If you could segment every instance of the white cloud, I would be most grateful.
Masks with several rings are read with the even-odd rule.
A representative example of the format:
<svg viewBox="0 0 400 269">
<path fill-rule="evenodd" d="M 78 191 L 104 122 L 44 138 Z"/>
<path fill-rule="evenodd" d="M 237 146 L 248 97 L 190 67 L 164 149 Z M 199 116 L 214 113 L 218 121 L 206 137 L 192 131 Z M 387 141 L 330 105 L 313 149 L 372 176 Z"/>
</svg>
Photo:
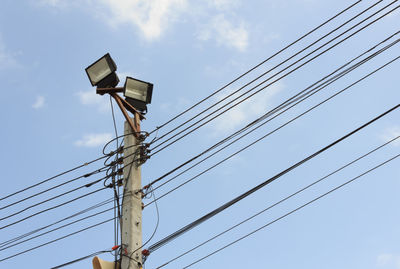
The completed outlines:
<svg viewBox="0 0 400 269">
<path fill-rule="evenodd" d="M 389 128 L 386 128 L 382 134 L 381 135 L 381 139 L 386 142 L 399 136 L 400 136 L 400 126 L 393 126 Z M 391 143 L 396 146 L 400 146 L 400 138 L 399 138 L 393 142 Z"/>
<path fill-rule="evenodd" d="M 79 147 L 95 147 L 103 145 L 112 139 L 112 137 L 111 133 L 102 133 L 98 134 L 88 134 L 83 136 L 83 138 L 75 142 L 74 144 Z"/>
<path fill-rule="evenodd" d="M 113 25 L 128 24 L 138 28 L 147 40 L 154 40 L 159 38 L 163 33 L 178 17 L 181 12 L 185 10 L 186 4 L 186 0 L 154 0 L 150 1 L 146 0 L 121 0 L 117 1 L 113 0 L 100 0 L 105 6 L 105 12 L 111 12 L 111 17 L 109 13 L 105 18 L 109 18 L 108 22 Z"/>
<path fill-rule="evenodd" d="M 271 101 L 274 96 L 283 89 L 283 85 L 278 83 L 277 83 L 269 87 L 247 100 L 218 117 L 212 127 L 215 135 L 221 134 L 225 134 L 233 131 L 238 127 L 248 123 L 250 120 L 262 115 L 263 114 L 268 111 L 271 105 Z M 232 103 L 234 104 L 245 97 L 243 97 Z M 218 99 L 220 100 L 225 96 L 219 96 Z M 239 94 L 243 93 L 242 90 Z M 238 97 L 238 94 L 234 95 Z M 233 104 L 231 104 L 227 107 L 229 107 Z M 220 104 L 218 107 L 222 105 Z M 222 109 L 220 112 L 224 110 Z"/>
<path fill-rule="evenodd" d="M 45 99 L 44 97 L 39 95 L 39 96 L 36 97 L 36 101 L 35 102 L 32 106 L 32 108 L 37 109 L 39 109 L 43 107 L 45 103 Z"/>
<path fill-rule="evenodd" d="M 382 254 L 377 257 L 377 266 L 383 268 L 400 269 L 400 255 L 390 254 L 385 254 L 387 253 L 383 254 Z"/>
<path fill-rule="evenodd" d="M 204 27 L 197 36 L 199 40 L 206 41 L 214 38 L 219 46 L 224 46 L 234 48 L 240 51 L 245 51 L 248 46 L 248 32 L 245 26 L 244 22 L 242 22 L 237 25 L 233 25 L 223 14 L 219 14 L 212 19 L 209 24 Z"/>
<path fill-rule="evenodd" d="M 96 94 L 95 90 L 94 89 L 90 89 L 86 91 L 80 91 L 76 93 L 81 103 L 81 104 L 90 106 L 95 107 L 96 107 L 98 111 L 104 112 L 108 112 L 110 110 L 110 106 L 109 99 L 108 95 L 103 95 L 103 96 Z"/>
</svg>

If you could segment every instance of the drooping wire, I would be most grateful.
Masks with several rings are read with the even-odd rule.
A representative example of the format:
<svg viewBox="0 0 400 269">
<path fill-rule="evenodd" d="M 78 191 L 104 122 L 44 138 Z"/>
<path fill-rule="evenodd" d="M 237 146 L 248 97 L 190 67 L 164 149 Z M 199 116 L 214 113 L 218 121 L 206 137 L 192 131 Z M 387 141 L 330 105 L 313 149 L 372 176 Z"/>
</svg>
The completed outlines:
<svg viewBox="0 0 400 269">
<path fill-rule="evenodd" d="M 231 109 L 242 103 L 258 93 L 304 66 L 328 51 L 342 43 L 353 36 L 389 14 L 400 7 L 398 6 L 387 13 L 366 25 L 328 48 L 300 65 L 269 83 L 265 86 L 246 97 L 209 119 L 193 129 L 180 136 L 179 135 L 222 109 L 228 105 L 239 99 L 273 78 L 277 76 L 294 65 L 311 55 L 336 39 L 340 37 L 371 18 L 397 1 L 395 0 L 379 10 L 330 40 L 316 49 L 296 61 L 250 89 L 238 96 L 228 102 L 189 126 L 151 148 L 152 151 L 167 143 L 167 144 L 154 152 L 149 156 L 152 156 L 156 154 L 187 136 Z M 249 83 L 229 95 L 226 98 L 234 94 L 250 84 Z M 353 19 L 377 4 L 377 2 L 370 7 L 357 15 Z M 264 75 L 282 64 L 282 63 L 264 73 L 260 77 Z M 343 24 L 336 29 L 338 29 L 346 24 Z M 205 110 L 203 111 L 207 111 L 215 105 Z M 168 143 L 167 142 L 173 140 Z"/>
<path fill-rule="evenodd" d="M 41 214 L 60 207 L 70 203 L 89 196 L 94 194 L 100 191 L 107 189 L 108 188 L 103 187 L 101 188 L 96 190 L 80 196 L 62 203 L 55 206 L 54 206 L 47 208 L 35 213 L 18 220 L 8 224 L 0 227 L 0 230 L 7 228 L 14 225 L 22 222 L 26 220 Z"/>
<path fill-rule="evenodd" d="M 29 252 L 42 247 L 61 240 L 69 237 L 79 233 L 83 232 L 101 225 L 114 220 L 114 218 L 110 218 L 110 219 L 103 221 L 87 227 L 74 232 L 58 238 L 47 242 L 36 246 L 31 248 L 17 253 L 6 257 L 2 259 L 0 259 L 0 262 L 6 261 L 7 260 L 18 256 Z"/>
<path fill-rule="evenodd" d="M 306 114 L 328 101 L 338 95 L 349 89 L 375 73 L 381 70 L 392 63 L 400 58 L 400 55 L 392 60 L 371 72 L 360 79 L 341 90 L 320 102 L 309 109 L 288 121 L 273 130 L 251 143 L 230 155 L 202 172 L 192 177 L 169 191 L 158 197 L 158 200 L 162 198 L 185 185 L 200 176 L 221 164 L 231 158 L 254 145 L 294 121 L 302 117 Z M 200 161 L 177 175 L 165 182 L 169 182 L 182 174 L 188 170 L 223 150 L 244 137 L 272 120 L 285 112 L 302 101 L 298 101 L 292 105 L 271 118 L 255 127 L 251 130 L 231 142 L 222 148 L 210 155 Z M 154 188 L 156 189 L 164 185 L 164 183 Z M 151 203 L 150 201 L 145 207 Z"/>
<path fill-rule="evenodd" d="M 361 0 L 356 2 L 344 9 L 321 24 L 314 28 L 310 31 L 303 35 L 280 50 L 276 52 L 258 64 L 254 66 L 231 81 L 222 87 L 193 105 L 156 128 L 148 133 L 151 134 L 159 130 L 175 120 L 188 112 L 210 98 L 214 96 L 234 83 L 261 66 L 268 61 L 272 59 L 311 34 L 330 22 L 360 3 L 361 3 Z"/>
<path fill-rule="evenodd" d="M 167 236 L 149 247 L 150 253 L 156 250 L 185 233 L 209 219 L 213 217 L 223 211 L 257 191 L 262 188 L 268 185 L 291 171 L 324 152 L 331 148 L 337 144 L 358 132 L 390 113 L 394 111 L 400 107 L 400 103 L 362 125 L 338 139 L 333 142 L 310 155 L 286 169 L 271 177 L 263 182 L 252 188 L 208 213 L 189 224 L 181 228 L 175 232 Z"/>
<path fill-rule="evenodd" d="M 7 216 L 0 218 L 0 221 L 7 219 L 20 214 L 28 210 L 48 202 L 66 195 L 77 191 L 84 188 L 91 187 L 91 186 L 100 182 L 106 179 L 108 177 L 106 176 L 86 184 L 80 186 L 68 191 L 62 193 L 39 202 L 28 206 L 18 211 L 7 215 Z"/>
<path fill-rule="evenodd" d="M 155 206 L 156 211 L 157 219 L 156 225 L 151 236 L 146 241 L 146 242 L 139 247 L 133 251 L 132 251 L 130 255 L 124 255 L 123 253 L 123 256 L 128 256 L 129 259 L 132 259 L 132 255 L 137 251 L 141 249 L 147 245 L 152 240 L 156 233 L 158 229 L 160 220 L 159 212 L 159 208 L 158 207 L 157 202 L 154 191 L 152 190 L 149 191 L 149 192 L 153 198 L 153 199 Z M 130 269 L 130 262 L 129 264 L 127 269 Z M 143 266 L 145 262 L 145 261 L 146 260 L 143 260 Z M 144 256 L 144 259 L 146 258 L 146 256 Z M 146 198 L 146 195 L 145 196 Z"/>
<path fill-rule="evenodd" d="M 119 182 L 118 173 L 117 174 L 117 180 L 115 180 L 115 173 L 118 168 L 116 170 L 114 165 L 113 168 L 113 173 L 112 180 L 114 199 L 114 246 L 119 245 L 118 242 L 119 235 L 118 234 L 119 228 L 119 224 L 121 220 L 121 212 L 119 200 L 119 190 L 118 186 Z M 112 118 L 114 127 L 116 143 L 116 148 L 117 152 L 120 147 L 118 141 L 118 133 L 116 123 L 111 94 L 109 97 L 112 114 Z M 118 254 L 119 253 L 115 252 L 114 263 L 115 261 L 115 268 L 113 269 L 117 269 Z M 118 158 L 118 152 L 114 161 L 115 162 L 117 162 Z"/>
<path fill-rule="evenodd" d="M 394 138 L 377 147 L 349 162 L 337 169 L 306 186 L 286 197 L 258 212 L 223 231 L 219 233 L 214 236 L 190 249 L 170 260 L 155 269 L 161 268 L 182 257 L 188 254 L 202 246 L 210 242 L 232 230 L 249 221 L 282 203 L 310 188 L 315 185 L 320 183 L 331 176 L 339 172 L 357 162 L 361 160 L 382 148 L 397 140 L 400 136 Z"/>
<path fill-rule="evenodd" d="M 6 241 L 0 243 L 0 247 L 3 247 L 12 243 L 20 240 L 24 238 L 39 232 L 43 230 L 51 227 L 57 224 L 61 223 L 65 221 L 86 213 L 95 209 L 103 206 L 114 201 L 113 197 L 112 199 L 108 199 L 87 208 L 71 215 L 52 223 L 41 227 L 13 238 Z"/>
<path fill-rule="evenodd" d="M 182 268 L 188 268 L 201 261 L 217 253 L 234 244 L 261 230 L 282 219 L 292 214 L 309 205 L 322 198 L 347 185 L 364 176 L 373 171 L 394 160 L 400 156 L 400 154 L 398 154 L 393 157 L 387 160 L 368 170 L 357 176 L 330 190 L 295 209 L 283 215 L 264 225 L 241 237 L 222 247 L 216 250 L 188 265 Z"/>
<path fill-rule="evenodd" d="M 84 260 L 101 254 L 112 252 L 114 250 L 102 250 L 104 251 L 99 251 L 85 256 L 74 260 L 57 266 L 55 267 L 50 268 L 52 269 L 57 269 L 73 264 Z"/>
<path fill-rule="evenodd" d="M 292 103 L 302 98 L 303 101 L 312 95 L 314 91 L 317 92 L 325 88 L 335 81 L 376 56 L 385 51 L 400 41 L 399 38 L 395 41 L 357 63 L 319 85 L 318 84 L 328 78 L 374 49 L 400 33 L 400 31 L 398 31 L 390 36 L 356 57 L 321 79 L 306 88 L 269 111 L 257 119 L 248 124 L 244 127 L 230 135 L 188 160 L 147 184 L 144 188 L 151 186 L 160 181 L 174 172 L 185 166 L 210 151 L 222 145 L 245 131 L 268 117 L 273 115 Z M 157 187 L 156 189 L 167 183 L 191 169 L 213 155 L 211 155 L 180 173 Z M 243 136 L 241 138 L 247 135 L 262 126 L 261 124 L 259 127 L 255 128 L 250 132 Z M 301 102 L 302 101 L 296 103 L 296 105 Z M 308 90 L 313 87 L 314 89 Z M 307 97 L 303 96 L 310 95 Z"/>
<path fill-rule="evenodd" d="M 110 152 L 109 154 L 98 158 L 80 165 L 51 177 L 41 181 L 32 185 L 19 190 L 13 193 L 7 195 L 1 198 L 0 197 L 0 201 L 6 199 L 30 189 L 45 183 L 56 178 L 81 168 L 98 161 L 103 159 L 107 157 L 107 156 L 111 154 L 114 154 L 114 152 Z"/>
</svg>

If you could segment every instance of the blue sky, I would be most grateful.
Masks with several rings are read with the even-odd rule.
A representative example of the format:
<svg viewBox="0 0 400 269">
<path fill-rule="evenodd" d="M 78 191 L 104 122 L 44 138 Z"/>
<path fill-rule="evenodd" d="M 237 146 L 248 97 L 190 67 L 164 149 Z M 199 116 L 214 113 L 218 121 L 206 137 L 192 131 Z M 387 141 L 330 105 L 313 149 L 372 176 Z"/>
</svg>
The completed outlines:
<svg viewBox="0 0 400 269">
<path fill-rule="evenodd" d="M 154 83 L 153 99 L 141 129 L 150 131 L 236 77 L 349 5 L 352 1 L 334 1 L 300 0 L 276 1 L 210 0 L 201 1 L 179 0 L 25 0 L 21 1 L 3 0 L 0 12 L 0 77 L 2 81 L 2 97 L 0 101 L 2 132 L 2 180 L 1 197 L 70 168 L 101 156 L 103 145 L 115 135 L 108 96 L 97 96 L 83 69 L 109 51 L 118 66 L 117 72 L 123 84 L 126 75 Z M 400 167 L 398 159 L 307 207 L 199 263 L 191 268 L 327 268 L 400 269 L 400 217 L 396 206 L 400 201 Z M 160 225 L 152 243 L 157 241 L 300 160 L 399 103 L 399 60 L 383 69 L 252 147 L 159 201 Z M 280 80 L 246 102 L 151 158 L 142 168 L 143 185 L 149 182 L 243 126 L 399 30 L 399 11 L 397 10 L 292 74 Z M 146 268 L 154 268 L 389 140 L 400 135 L 400 111 L 396 110 L 375 123 L 152 254 L 146 262 Z M 171 264 L 168 268 L 181 268 L 344 182 L 398 154 L 400 144 L 397 140 L 332 177 Z M 101 250 L 110 249 L 114 243 L 113 225 L 109 223 L 0 263 L 0 268 L 48 268 Z M 272 130 L 399 55 L 400 45 L 397 44 L 312 97 L 197 167 L 156 191 L 157 197 Z M 177 124 L 204 109 L 285 59 L 377 1 L 364 0 L 344 14 L 184 116 Z M 4 241 L 62 218 L 113 196 L 112 191 L 107 190 L 0 231 L 0 239 Z M 112 217 L 112 212 L 100 216 L 0 252 L 0 259 Z M 96 179 L 92 177 L 63 187 L 53 192 L 1 211 L 1 217 Z M 101 162 L 59 178 L 38 188 L 0 202 L 1 206 L 100 167 Z M 150 236 L 157 220 L 154 207 L 150 206 L 143 211 L 143 241 Z M 97 187 L 58 199 L 10 219 L 14 220 L 88 192 Z M 122 134 L 124 118 L 116 108 L 117 132 Z M 89 259 L 67 268 L 92 268 Z M 384 0 L 368 13 L 378 10 L 392 1 Z M 112 255 L 104 254 L 100 258 L 112 260 Z M 170 125 L 158 135 L 174 126 Z M 10 222 L 0 221 L 2 226 Z"/>
</svg>

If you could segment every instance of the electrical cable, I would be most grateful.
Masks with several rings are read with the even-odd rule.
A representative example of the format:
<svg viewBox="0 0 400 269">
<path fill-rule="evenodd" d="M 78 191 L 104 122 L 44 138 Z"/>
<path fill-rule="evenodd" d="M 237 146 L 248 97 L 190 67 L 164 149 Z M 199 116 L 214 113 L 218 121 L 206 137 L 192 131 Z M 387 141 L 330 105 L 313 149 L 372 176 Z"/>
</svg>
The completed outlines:
<svg viewBox="0 0 400 269">
<path fill-rule="evenodd" d="M 379 17 L 343 39 L 322 52 L 296 67 L 292 70 L 288 72 L 259 89 L 248 96 L 229 107 L 196 127 L 168 143 L 164 146 L 152 153 L 149 157 L 153 156 L 163 150 L 177 142 L 188 135 L 215 119 L 253 96 L 268 87 L 302 67 L 315 59 L 328 51 L 342 43 L 346 40 L 368 27 L 377 21 L 388 15 L 400 7 L 399 5 L 383 15 Z M 187 130 L 208 117 L 217 112 L 229 104 L 237 100 L 272 78 L 281 73 L 287 69 L 310 55 L 335 39 L 346 33 L 365 21 L 369 19 L 388 7 L 399 0 L 396 0 L 391 3 L 350 28 L 341 34 L 337 36 L 315 50 L 285 68 L 266 80 L 260 83 L 244 93 L 225 104 L 183 130 L 153 147 L 151 150 L 152 151 L 168 141 L 174 138 L 183 132 Z"/>
<path fill-rule="evenodd" d="M 74 260 L 57 266 L 55 267 L 50 268 L 52 269 L 57 269 L 73 264 L 81 261 L 92 257 L 101 254 L 112 252 L 114 250 L 106 250 L 102 251 L 99 251 Z"/>
<path fill-rule="evenodd" d="M 193 117 L 156 139 L 155 139 L 154 143 L 186 124 L 217 105 L 232 96 L 259 79 L 277 68 L 314 45 L 323 39 L 341 28 L 359 16 L 366 12 L 370 9 L 382 2 L 384 0 L 380 0 L 363 11 L 345 22 L 338 27 L 326 34 L 309 45 L 288 58 L 282 62 L 281 62 L 260 75 L 235 91 L 229 94 L 214 104 L 203 110 L 197 114 Z M 176 134 L 178 135 L 196 124 L 204 119 L 203 117 L 202 119 L 193 124 L 181 131 Z M 168 139 L 162 143 L 160 145 L 171 139 L 176 136 L 175 134 L 172 138 Z M 228 104 L 232 102 L 233 100 L 230 102 Z M 159 146 L 155 146 L 155 148 Z M 288 68 L 291 66 L 287 67 Z"/>
<path fill-rule="evenodd" d="M 87 178 L 93 175 L 100 173 L 104 171 L 105 171 L 106 166 L 98 169 L 84 175 L 79 176 L 72 179 L 59 184 L 55 186 L 39 192 L 17 201 L 12 203 L 10 203 L 0 208 L 0 210 L 6 209 L 7 208 L 25 201 L 37 196 L 65 185 L 73 182 L 79 179 L 83 178 Z"/>
<path fill-rule="evenodd" d="M 205 173 L 216 167 L 224 162 L 229 159 L 250 147 L 264 139 L 282 128 L 313 110 L 331 99 L 347 90 L 377 72 L 396 61 L 400 58 L 400 55 L 385 64 L 364 76 L 360 79 L 320 102 L 309 109 L 276 128 L 258 139 L 237 151 L 210 167 L 198 174 L 192 177 L 169 191 L 158 197 L 158 200 L 162 198 L 183 186 Z M 205 158 L 167 181 L 165 183 L 169 182 L 182 174 L 188 170 L 216 154 L 244 137 L 267 123 L 277 117 L 302 101 L 298 101 L 298 102 L 269 119 L 266 122 L 262 123 L 243 135 L 231 142 L 227 145 L 210 155 Z M 156 189 L 164 185 L 164 183 L 154 188 Z M 145 204 L 145 207 L 152 203 Z"/>
<path fill-rule="evenodd" d="M 378 120 L 383 117 L 399 108 L 400 104 L 393 107 L 350 132 L 326 146 L 317 151 L 298 162 L 292 165 L 288 168 L 271 177 L 270 178 L 231 200 L 222 205 L 210 212 L 189 224 L 181 228 L 175 232 L 167 236 L 149 247 L 150 253 L 171 241 L 175 239 L 184 233 L 190 230 L 204 222 L 214 216 L 221 212 L 255 192 L 273 182 L 294 169 L 324 152 L 332 147 L 356 133 Z"/>
<path fill-rule="evenodd" d="M 103 187 L 104 188 L 101 188 L 91 192 L 78 197 L 67 201 L 52 207 L 48 208 L 45 209 L 35 213 L 23 218 L 6 225 L 0 227 L 0 230 L 7 228 L 14 225 L 22 222 L 33 217 L 48 211 L 52 210 L 70 203 L 80 199 L 96 193 L 103 190 L 108 189 Z"/>
<path fill-rule="evenodd" d="M 304 89 L 295 95 L 291 97 L 279 105 L 270 110 L 262 116 L 248 124 L 242 128 L 208 148 L 195 156 L 184 162 L 178 166 L 152 181 L 143 188 L 146 188 L 158 182 L 174 172 L 185 166 L 191 162 L 197 159 L 208 152 L 222 145 L 245 131 L 259 122 L 274 114 L 278 112 L 282 109 L 301 98 L 304 100 L 309 97 L 303 97 L 307 94 L 310 94 L 314 91 L 319 91 L 331 84 L 326 84 L 331 80 L 335 81 L 346 74 L 389 48 L 399 42 L 399 39 L 398 39 L 387 46 L 383 48 L 351 67 L 347 73 L 343 73 L 344 71 L 325 82 L 322 85 L 316 86 L 318 83 L 322 82 L 326 79 L 333 75 L 353 62 L 392 38 L 400 33 L 398 30 L 397 32 L 380 42 L 358 56 L 352 59 L 328 75 Z M 178 175 L 179 176 L 197 165 L 203 161 L 201 161 L 192 166 L 188 169 Z M 157 187 L 156 189 L 177 177 L 177 175 L 171 179 Z M 306 91 L 315 86 L 316 87 L 308 92 Z"/>
<path fill-rule="evenodd" d="M 398 136 L 377 147 L 349 162 L 337 169 L 306 186 L 297 191 L 262 210 L 245 219 L 225 230 L 219 233 L 214 236 L 190 249 L 170 260 L 155 269 L 161 268 L 182 257 L 188 254 L 202 246 L 210 242 L 232 230 L 249 221 L 282 203 L 286 201 L 300 193 L 323 181 L 329 177 L 337 173 L 377 151 L 382 148 L 397 140 L 400 136 Z"/>
<path fill-rule="evenodd" d="M 115 206 L 99 212 L 93 214 L 68 223 L 58 227 L 42 233 L 31 237 L 27 239 L 11 244 L 8 244 L 7 246 L 0 248 L 0 251 L 3 251 L 18 245 L 29 241 L 34 239 L 61 229 L 72 225 L 76 223 L 80 222 L 93 217 L 100 215 L 115 209 L 116 208 Z"/>
<path fill-rule="evenodd" d="M 24 238 L 34 234 L 48 228 L 67 220 L 78 216 L 103 206 L 111 202 L 113 202 L 114 198 L 111 198 L 96 204 L 92 206 L 73 214 L 69 216 L 47 225 L 36 229 L 18 236 L 8 240 L 0 243 L 0 247 L 4 247 L 4 246 L 20 240 Z"/>
<path fill-rule="evenodd" d="M 122 254 L 124 255 L 122 256 L 128 256 L 129 259 L 132 259 L 132 255 L 137 251 L 141 249 L 145 246 L 152 240 L 156 233 L 158 229 L 159 225 L 160 218 L 159 213 L 159 211 L 156 199 L 154 192 L 155 191 L 151 191 L 152 196 L 154 200 L 157 216 L 157 220 L 155 228 L 151 236 L 147 239 L 145 243 L 141 246 L 130 253 L 132 254 L 128 255 L 130 256 Z M 130 262 L 129 264 L 127 269 L 130 269 Z M 144 265 L 144 262 L 143 263 Z"/>
<path fill-rule="evenodd" d="M 51 177 L 41 181 L 37 183 L 22 189 L 15 192 L 7 195 L 1 198 L 0 197 L 0 201 L 8 198 L 15 195 L 23 192 L 27 190 L 35 187 L 45 183 L 53 179 L 61 176 L 88 165 L 98 161 L 107 157 L 109 155 L 106 155 L 85 163 L 63 172 Z M 111 154 L 115 154 L 112 152 L 108 153 Z"/>
<path fill-rule="evenodd" d="M 400 156 L 400 154 L 398 154 L 393 157 L 381 163 L 374 167 L 351 179 L 323 194 L 302 205 L 291 211 L 256 229 L 249 233 L 214 251 L 203 257 L 188 265 L 182 268 L 187 268 L 211 256 L 232 245 L 259 231 L 284 218 L 311 204 L 318 200 L 351 183 L 365 175 L 373 171 L 394 160 Z"/>
<path fill-rule="evenodd" d="M 107 176 L 101 178 L 91 182 L 84 185 L 82 185 L 71 190 L 64 192 L 60 194 L 47 199 L 42 201 L 35 204 L 33 204 L 18 211 L 8 215 L 2 218 L 0 218 L 0 221 L 7 219 L 20 214 L 28 210 L 48 202 L 61 197 L 79 190 L 86 187 L 90 187 L 94 184 L 98 183 L 107 178 Z"/>
<path fill-rule="evenodd" d="M 96 227 L 98 226 L 114 220 L 114 218 L 112 218 L 101 222 L 82 229 L 66 235 L 53 240 L 47 242 L 36 246 L 31 248 L 24 251 L 19 252 L 15 254 L 9 256 L 2 259 L 0 259 L 0 262 L 2 262 L 15 257 L 26 253 L 39 248 L 50 244 L 66 238 L 71 236 L 82 232 Z"/>
<path fill-rule="evenodd" d="M 287 45 L 283 48 L 270 56 L 258 64 L 254 66 L 231 81 L 198 102 L 177 115 L 172 118 L 166 122 L 152 130 L 149 134 L 151 134 L 159 130 L 186 113 L 213 96 L 214 96 L 234 83 L 259 67 L 276 56 L 280 54 L 289 48 L 308 36 L 330 22 L 339 16 L 352 8 L 362 2 L 361 0 L 354 3 L 338 13 L 313 29 L 291 43 Z"/>
</svg>

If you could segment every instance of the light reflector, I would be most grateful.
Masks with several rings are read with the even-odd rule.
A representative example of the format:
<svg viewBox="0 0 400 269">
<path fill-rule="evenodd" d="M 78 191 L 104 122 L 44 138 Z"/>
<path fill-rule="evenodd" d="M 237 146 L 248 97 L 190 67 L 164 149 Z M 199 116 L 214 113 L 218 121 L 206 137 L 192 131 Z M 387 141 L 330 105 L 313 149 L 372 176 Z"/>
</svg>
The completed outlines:
<svg viewBox="0 0 400 269">
<path fill-rule="evenodd" d="M 85 69 L 90 81 L 92 86 L 96 86 L 100 88 L 110 87 L 114 87 L 118 84 L 119 80 L 115 72 L 117 69 L 115 62 L 112 59 L 109 53 L 108 53 L 102 57 L 91 65 Z"/>
</svg>

